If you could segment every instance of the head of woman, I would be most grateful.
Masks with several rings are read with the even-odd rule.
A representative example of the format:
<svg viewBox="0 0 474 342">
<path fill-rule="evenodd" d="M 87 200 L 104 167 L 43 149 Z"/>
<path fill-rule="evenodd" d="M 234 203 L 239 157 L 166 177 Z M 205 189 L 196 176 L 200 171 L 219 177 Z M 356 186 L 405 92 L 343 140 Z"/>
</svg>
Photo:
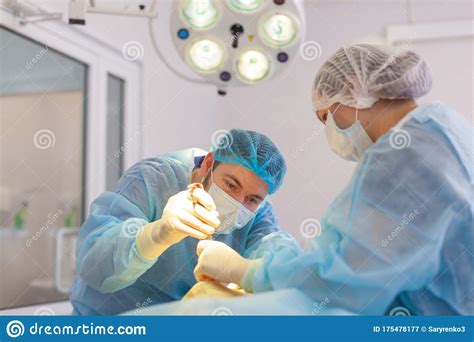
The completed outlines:
<svg viewBox="0 0 474 342">
<path fill-rule="evenodd" d="M 319 119 L 326 125 L 326 132 L 330 146 L 333 150 L 344 158 L 355 161 L 359 160 L 364 151 L 368 149 L 375 141 L 396 125 L 407 114 L 417 106 L 415 100 L 425 95 L 432 89 L 432 76 L 426 63 L 419 55 L 412 51 L 381 46 L 362 44 L 339 48 L 323 65 L 316 76 L 312 91 L 312 100 L 315 113 Z"/>
</svg>

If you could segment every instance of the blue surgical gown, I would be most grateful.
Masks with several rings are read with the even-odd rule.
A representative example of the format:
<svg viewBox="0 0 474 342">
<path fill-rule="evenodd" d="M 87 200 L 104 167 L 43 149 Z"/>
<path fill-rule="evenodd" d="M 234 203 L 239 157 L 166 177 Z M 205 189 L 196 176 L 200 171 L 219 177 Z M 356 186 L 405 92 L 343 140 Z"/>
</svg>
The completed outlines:
<svg viewBox="0 0 474 342">
<path fill-rule="evenodd" d="M 181 299 L 196 282 L 192 272 L 197 262 L 196 251 L 197 239 L 188 237 L 168 249 L 155 260 L 150 261 L 143 258 L 137 250 L 134 235 L 137 230 L 124 228 L 155 221 L 160 218 L 169 197 L 187 189 L 194 164 L 194 156 L 200 149 L 190 149 L 153 158 L 146 159 L 132 166 L 120 179 L 114 192 L 105 192 L 92 203 L 90 213 L 80 230 L 76 250 L 76 276 L 72 285 L 70 297 L 76 314 L 87 315 L 112 315 L 135 309 L 166 302 Z M 214 239 L 225 243 L 245 255 L 266 235 L 279 230 L 278 222 L 272 208 L 269 201 L 258 211 L 256 217 L 244 227 L 229 234 L 214 235 Z"/>
<path fill-rule="evenodd" d="M 321 220 L 321 234 L 311 240 L 310 248 L 303 251 L 291 237 L 282 233 L 274 233 L 264 238 L 252 254 L 252 258 L 263 258 L 263 265 L 246 274 L 245 281 L 255 292 L 292 288 L 297 288 L 311 298 L 315 304 L 326 303 L 320 315 L 330 308 L 338 308 L 359 314 L 408 313 L 415 315 L 447 315 L 451 314 L 474 315 L 473 210 L 472 127 L 462 116 L 440 103 L 432 103 L 420 106 L 410 113 L 403 125 L 381 137 L 364 155 L 347 187 L 332 203 Z"/>
</svg>

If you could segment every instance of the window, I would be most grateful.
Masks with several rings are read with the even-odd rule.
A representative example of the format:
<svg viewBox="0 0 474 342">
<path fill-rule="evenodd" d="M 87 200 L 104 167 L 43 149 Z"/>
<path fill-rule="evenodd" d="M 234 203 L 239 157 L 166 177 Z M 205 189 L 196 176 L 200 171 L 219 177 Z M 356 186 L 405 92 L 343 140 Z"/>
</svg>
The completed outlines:
<svg viewBox="0 0 474 342">
<path fill-rule="evenodd" d="M 106 189 L 112 192 L 123 171 L 123 156 L 126 147 L 123 143 L 123 121 L 124 99 L 124 80 L 109 74 L 107 84 L 107 158 L 106 185 Z"/>
<path fill-rule="evenodd" d="M 83 210 L 84 186 L 87 91 L 86 86 L 88 66 L 47 46 L 36 42 L 0 26 L 0 245 L 0 265 L 2 280 L 0 287 L 0 309 L 54 301 L 68 296 L 54 285 L 55 275 L 56 245 L 60 231 L 77 229 L 80 224 Z M 69 256 L 74 254 L 74 248 L 61 251 Z"/>
<path fill-rule="evenodd" d="M 6 313 L 19 307 L 68 299 L 68 291 L 75 273 L 75 246 L 80 225 L 89 212 L 91 202 L 106 190 L 112 190 L 122 171 L 142 159 L 141 137 L 144 127 L 142 120 L 142 63 L 124 58 L 121 47 L 115 47 L 82 30 L 78 30 L 60 21 L 43 21 L 21 25 L 13 13 L 0 8 L 0 119 L 0 277 L 0 313 Z"/>
</svg>

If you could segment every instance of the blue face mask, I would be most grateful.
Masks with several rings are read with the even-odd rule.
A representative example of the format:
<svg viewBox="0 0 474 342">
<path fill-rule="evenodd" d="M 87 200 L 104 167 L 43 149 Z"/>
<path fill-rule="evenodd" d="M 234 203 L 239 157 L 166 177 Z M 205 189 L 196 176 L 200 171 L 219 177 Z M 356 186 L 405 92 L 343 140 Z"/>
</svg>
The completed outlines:
<svg viewBox="0 0 474 342">
<path fill-rule="evenodd" d="M 334 113 L 328 112 L 326 128 L 326 134 L 331 150 L 346 160 L 355 161 L 359 161 L 365 151 L 371 147 L 373 143 L 358 119 L 358 109 L 356 109 L 356 116 L 355 123 L 346 129 L 342 129 L 338 127 L 333 117 L 339 108 L 339 104 Z"/>
</svg>

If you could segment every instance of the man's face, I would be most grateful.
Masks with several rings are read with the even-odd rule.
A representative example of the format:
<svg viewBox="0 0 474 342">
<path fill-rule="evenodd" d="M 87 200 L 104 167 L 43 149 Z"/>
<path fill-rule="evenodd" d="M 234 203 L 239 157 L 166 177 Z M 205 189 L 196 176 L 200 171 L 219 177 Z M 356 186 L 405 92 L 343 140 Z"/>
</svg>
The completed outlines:
<svg viewBox="0 0 474 342">
<path fill-rule="evenodd" d="M 226 163 L 220 163 L 213 169 L 213 178 L 215 183 L 228 194 L 245 206 L 248 209 L 254 212 L 262 202 L 268 194 L 268 185 L 263 180 L 250 170 L 238 164 Z M 208 190 L 212 182 L 211 177 L 211 173 L 209 172 L 204 182 L 205 189 Z"/>
</svg>

